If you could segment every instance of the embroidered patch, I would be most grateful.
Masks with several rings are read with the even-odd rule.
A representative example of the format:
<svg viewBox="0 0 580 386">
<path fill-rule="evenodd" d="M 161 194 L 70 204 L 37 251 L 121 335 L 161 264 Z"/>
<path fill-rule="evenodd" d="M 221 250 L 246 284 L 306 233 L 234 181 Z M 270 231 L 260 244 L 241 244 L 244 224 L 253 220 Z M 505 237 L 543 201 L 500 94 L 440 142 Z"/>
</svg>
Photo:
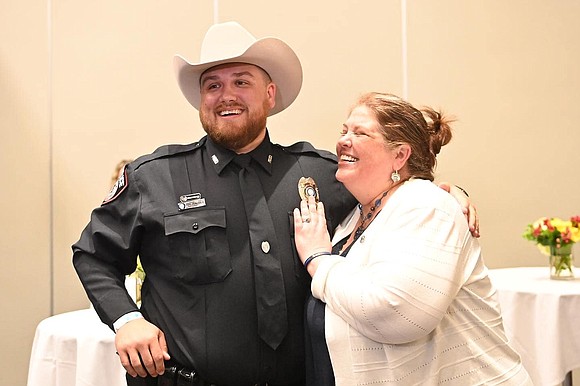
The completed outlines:
<svg viewBox="0 0 580 386">
<path fill-rule="evenodd" d="M 109 203 L 116 199 L 125 190 L 128 185 L 126 167 L 125 165 L 123 172 L 113 186 L 108 194 L 103 201 L 101 205 L 104 205 Z"/>
</svg>

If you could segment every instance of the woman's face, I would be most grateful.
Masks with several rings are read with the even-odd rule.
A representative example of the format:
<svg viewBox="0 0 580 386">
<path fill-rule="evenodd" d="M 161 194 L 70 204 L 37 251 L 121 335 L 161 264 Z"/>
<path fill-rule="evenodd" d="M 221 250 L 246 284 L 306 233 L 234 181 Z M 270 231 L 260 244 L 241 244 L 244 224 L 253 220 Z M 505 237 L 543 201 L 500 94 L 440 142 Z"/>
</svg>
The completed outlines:
<svg viewBox="0 0 580 386">
<path fill-rule="evenodd" d="M 371 110 L 363 104 L 354 108 L 343 125 L 340 137 L 336 146 L 336 152 L 339 160 L 336 178 L 343 183 L 350 192 L 363 204 L 367 196 L 371 199 L 381 192 L 386 190 L 392 183 L 390 176 L 394 169 L 393 164 L 396 152 L 388 147 L 382 134 L 380 126 Z"/>
</svg>

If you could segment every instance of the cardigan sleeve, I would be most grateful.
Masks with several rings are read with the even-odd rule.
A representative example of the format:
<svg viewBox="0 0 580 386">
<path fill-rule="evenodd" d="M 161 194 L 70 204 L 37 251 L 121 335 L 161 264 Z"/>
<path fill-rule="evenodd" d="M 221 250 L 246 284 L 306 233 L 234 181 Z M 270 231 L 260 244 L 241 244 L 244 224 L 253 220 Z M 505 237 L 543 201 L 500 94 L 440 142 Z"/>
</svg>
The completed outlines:
<svg viewBox="0 0 580 386">
<path fill-rule="evenodd" d="M 414 341 L 430 333 L 440 322 L 449 306 L 469 275 L 479 257 L 479 248 L 469 232 L 467 223 L 460 208 L 452 198 L 428 181 L 416 181 L 420 183 L 406 184 L 397 190 L 377 217 L 353 247 L 346 258 L 335 256 L 322 260 L 312 281 L 313 295 L 326 303 L 328 308 L 365 336 L 381 343 L 399 344 Z"/>
</svg>

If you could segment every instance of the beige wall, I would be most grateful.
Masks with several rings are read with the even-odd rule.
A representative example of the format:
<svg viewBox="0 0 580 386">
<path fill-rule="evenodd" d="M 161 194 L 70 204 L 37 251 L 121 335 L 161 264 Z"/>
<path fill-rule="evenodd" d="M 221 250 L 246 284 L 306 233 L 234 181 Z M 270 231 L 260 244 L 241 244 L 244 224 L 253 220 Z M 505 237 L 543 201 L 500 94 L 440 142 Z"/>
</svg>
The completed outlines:
<svg viewBox="0 0 580 386">
<path fill-rule="evenodd" d="M 45 2 L 32 0 L 25 2 L 0 2 L 0 134 L 0 164 L 1 168 L 0 207 L 2 218 L 0 225 L 0 307 L 0 326 L 3 347 L 0 351 L 0 385 L 25 385 L 28 359 L 35 328 L 39 321 L 50 314 L 51 266 L 50 262 L 51 230 L 50 131 L 48 51 Z"/>
<path fill-rule="evenodd" d="M 454 139 L 439 158 L 438 180 L 450 180 L 468 189 L 477 204 L 482 222 L 484 256 L 489 266 L 545 265 L 545 259 L 519 235 L 527 223 L 543 215 L 567 216 L 580 213 L 577 201 L 580 183 L 576 167 L 579 153 L 580 49 L 580 3 L 574 0 L 462 1 L 397 0 L 349 1 L 245 1 L 219 0 L 219 21 L 237 20 L 257 36 L 276 35 L 287 41 L 302 59 L 305 82 L 301 94 L 292 107 L 269 121 L 273 140 L 286 145 L 302 138 L 332 150 L 347 107 L 358 93 L 370 90 L 389 91 L 407 97 L 414 103 L 441 107 L 458 118 Z M 86 224 L 91 209 L 98 205 L 107 192 L 112 169 L 118 160 L 150 152 L 163 143 L 188 143 L 202 136 L 196 113 L 182 97 L 172 74 L 171 59 L 175 52 L 197 62 L 202 35 L 214 20 L 214 2 L 173 0 L 170 4 L 149 0 L 82 2 L 35 0 L 20 2 L 0 0 L 0 131 L 0 157 L 2 168 L 0 254 L 3 268 L 0 274 L 1 320 L 4 346 L 0 354 L 0 384 L 25 385 L 29 354 L 36 324 L 49 315 L 89 306 L 70 263 L 70 247 Z M 402 33 L 402 4 L 407 4 L 407 34 Z M 407 53 L 407 67 L 403 70 L 403 46 Z"/>
</svg>

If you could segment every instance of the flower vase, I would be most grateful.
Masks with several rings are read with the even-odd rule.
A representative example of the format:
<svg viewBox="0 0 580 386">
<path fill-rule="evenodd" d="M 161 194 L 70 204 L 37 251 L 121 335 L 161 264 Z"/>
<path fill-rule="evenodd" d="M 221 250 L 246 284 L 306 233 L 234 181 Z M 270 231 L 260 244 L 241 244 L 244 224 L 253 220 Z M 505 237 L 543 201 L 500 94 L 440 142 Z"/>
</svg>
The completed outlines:
<svg viewBox="0 0 580 386">
<path fill-rule="evenodd" d="M 549 258 L 550 268 L 550 278 L 557 280 L 566 280 L 574 278 L 574 274 L 573 269 L 574 261 L 572 251 L 572 244 L 568 244 L 560 247 L 550 246 L 550 254 Z"/>
</svg>

